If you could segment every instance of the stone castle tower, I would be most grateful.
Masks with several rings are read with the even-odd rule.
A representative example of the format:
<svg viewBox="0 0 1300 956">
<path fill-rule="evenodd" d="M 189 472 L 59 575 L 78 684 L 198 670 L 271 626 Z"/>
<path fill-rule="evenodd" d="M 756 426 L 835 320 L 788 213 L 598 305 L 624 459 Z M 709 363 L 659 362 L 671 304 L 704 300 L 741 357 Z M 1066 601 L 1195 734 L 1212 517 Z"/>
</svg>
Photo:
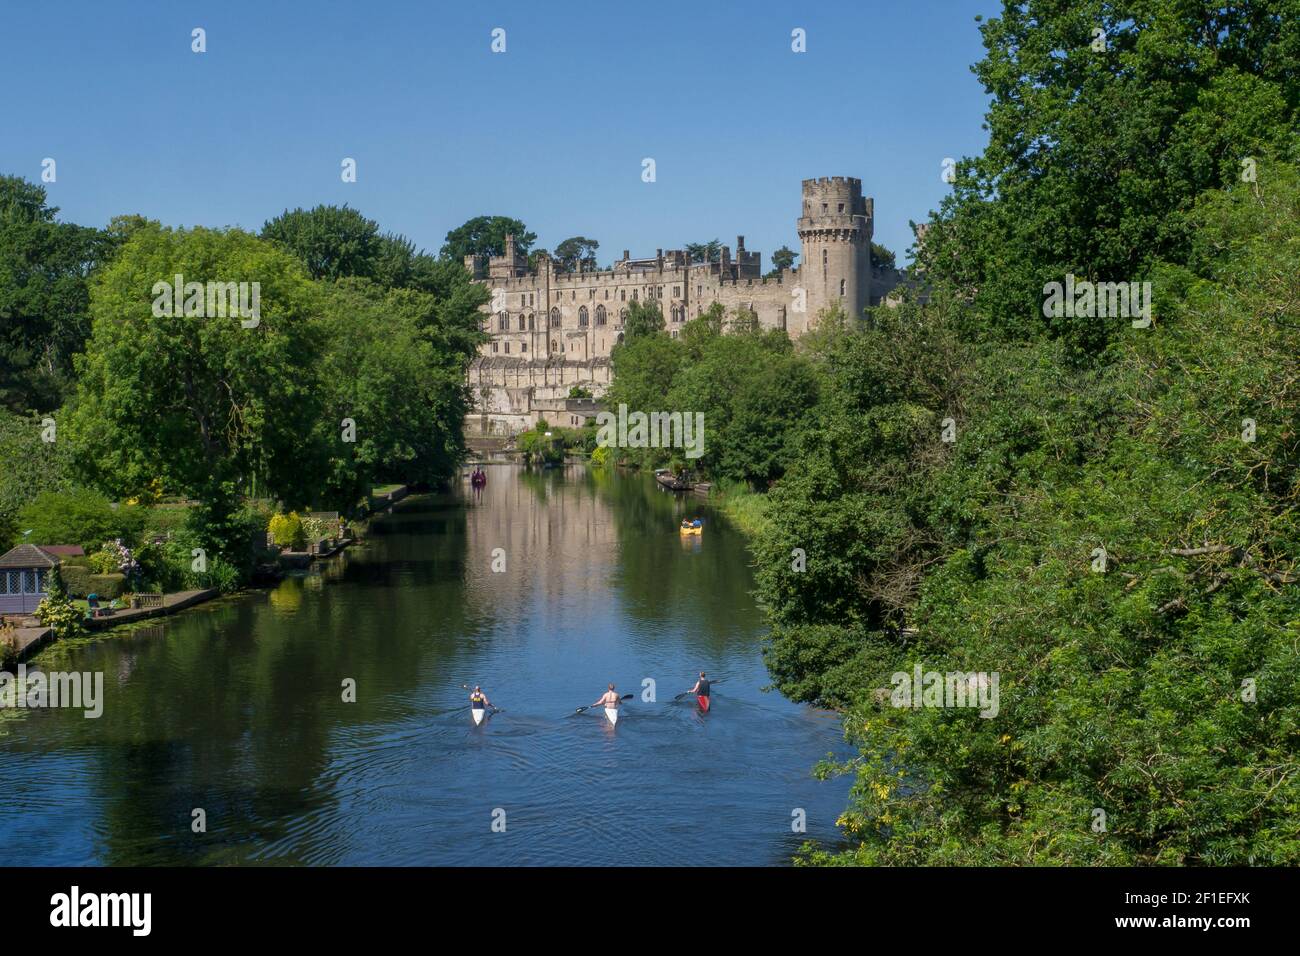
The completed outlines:
<svg viewBox="0 0 1300 956">
<path fill-rule="evenodd" d="M 467 421 L 468 433 L 508 435 L 533 426 L 543 417 L 550 423 L 575 428 L 596 413 L 591 399 L 569 399 L 575 385 L 600 398 L 612 379 L 611 353 L 624 338 L 624 323 L 634 303 L 656 303 L 663 314 L 666 334 L 677 339 L 687 322 L 717 305 L 731 315 L 751 312 L 763 329 L 781 329 L 793 340 L 815 326 L 820 311 L 838 305 L 851 317 L 860 317 L 867 306 L 876 305 L 901 280 L 897 271 L 872 268 L 870 249 L 873 232 L 873 200 L 863 195 L 861 179 L 835 176 L 802 180 L 802 210 L 795 223 L 803 248 L 799 265 L 765 276 L 759 252 L 746 249 L 743 236 L 737 236 L 735 249 L 724 244 L 712 261 L 694 261 L 685 249 L 655 249 L 655 255 L 634 259 L 628 250 L 609 268 L 599 270 L 593 260 L 578 262 L 567 269 L 542 254 L 531 264 L 512 237 L 507 237 L 503 256 L 467 256 L 464 264 L 474 279 L 488 286 L 493 296 L 483 310 L 484 331 L 490 334 L 467 373 L 477 408 Z"/>
<path fill-rule="evenodd" d="M 859 316 L 871 300 L 871 276 L 870 249 L 873 232 L 873 200 L 863 196 L 861 179 L 839 176 L 804 180 L 802 184 L 802 214 L 796 224 L 802 247 L 802 255 L 799 269 L 799 282 L 806 289 L 808 314 L 815 316 L 823 309 L 840 301 L 849 316 Z"/>
</svg>

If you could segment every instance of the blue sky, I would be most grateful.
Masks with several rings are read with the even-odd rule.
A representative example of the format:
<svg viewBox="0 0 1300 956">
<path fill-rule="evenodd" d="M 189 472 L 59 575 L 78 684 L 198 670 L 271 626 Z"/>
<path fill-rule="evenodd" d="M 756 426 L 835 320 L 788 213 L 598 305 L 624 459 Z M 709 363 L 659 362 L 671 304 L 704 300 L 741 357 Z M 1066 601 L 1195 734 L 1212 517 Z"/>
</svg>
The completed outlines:
<svg viewBox="0 0 1300 956">
<path fill-rule="evenodd" d="M 8 92 L 0 129 L 0 172 L 39 180 L 44 157 L 57 160 L 57 181 L 46 188 L 65 220 L 101 226 L 118 213 L 139 213 L 172 225 L 238 225 L 254 230 L 286 208 L 345 202 L 435 253 L 449 229 L 478 214 L 505 214 L 523 219 L 548 249 L 573 234 L 596 238 L 604 265 L 629 248 L 634 256 L 714 238 L 769 254 L 783 243 L 798 251 L 799 179 L 828 175 L 858 176 L 875 200 L 877 239 L 901 254 L 910 242 L 908 219 L 923 220 L 947 188 L 940 178 L 942 159 L 980 152 L 987 99 L 969 68 L 983 54 L 974 15 L 997 13 L 995 0 L 822 0 L 809 4 L 769 2 L 406 2 L 20 2 L 0 0 L 0 75 Z M 192 28 L 206 28 L 208 53 L 190 52 Z M 357 159 L 358 182 L 340 181 L 342 158 Z M 791 30 L 807 30 L 807 53 L 791 53 Z M 506 29 L 506 53 L 491 53 L 491 30 Z M 657 182 L 641 182 L 642 159 L 655 158 Z"/>
</svg>

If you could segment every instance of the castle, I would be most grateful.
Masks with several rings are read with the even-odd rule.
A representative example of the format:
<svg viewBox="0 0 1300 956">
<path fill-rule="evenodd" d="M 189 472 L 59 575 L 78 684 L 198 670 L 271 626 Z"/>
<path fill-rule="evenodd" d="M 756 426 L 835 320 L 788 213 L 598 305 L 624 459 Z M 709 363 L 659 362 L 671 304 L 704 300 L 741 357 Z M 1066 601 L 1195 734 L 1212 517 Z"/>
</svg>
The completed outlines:
<svg viewBox="0 0 1300 956">
<path fill-rule="evenodd" d="M 580 385 L 599 398 L 611 380 L 610 351 L 619 343 L 630 302 L 657 301 L 663 314 L 667 333 L 677 338 L 684 323 L 719 303 L 731 314 L 738 309 L 753 312 L 763 328 L 782 328 L 794 339 L 810 328 L 821 310 L 839 303 L 849 315 L 859 316 L 899 282 L 896 271 L 872 268 L 873 200 L 862 195 L 861 179 L 829 176 L 802 182 L 802 213 L 796 223 L 802 249 L 799 267 L 782 269 L 778 277 L 763 278 L 760 253 L 744 249 L 744 236 L 737 236 L 735 253 L 724 245 L 716 262 L 692 262 L 684 250 L 658 250 L 653 258 L 632 259 L 626 249 L 610 270 L 596 270 L 594 260 L 581 261 L 568 272 L 543 252 L 535 257 L 535 269 L 508 236 L 504 256 L 467 256 L 464 263 L 476 281 L 487 283 L 493 295 L 485 310 L 485 329 L 491 336 L 467 372 L 477 410 L 467 420 L 467 435 L 509 435 L 533 427 L 539 419 L 565 427 L 576 427 L 594 414 L 593 402 L 568 399 L 570 389 Z"/>
</svg>

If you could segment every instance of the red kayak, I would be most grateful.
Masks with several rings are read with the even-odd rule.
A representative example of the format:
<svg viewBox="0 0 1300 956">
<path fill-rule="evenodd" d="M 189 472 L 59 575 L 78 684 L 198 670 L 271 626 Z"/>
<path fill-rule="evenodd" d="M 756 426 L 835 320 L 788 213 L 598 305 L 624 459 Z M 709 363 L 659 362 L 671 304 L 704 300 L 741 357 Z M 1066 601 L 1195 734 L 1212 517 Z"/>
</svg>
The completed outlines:
<svg viewBox="0 0 1300 956">
<path fill-rule="evenodd" d="M 701 695 L 697 695 L 697 702 L 702 711 L 706 712 L 709 710 L 710 700 L 708 696 Z"/>
</svg>

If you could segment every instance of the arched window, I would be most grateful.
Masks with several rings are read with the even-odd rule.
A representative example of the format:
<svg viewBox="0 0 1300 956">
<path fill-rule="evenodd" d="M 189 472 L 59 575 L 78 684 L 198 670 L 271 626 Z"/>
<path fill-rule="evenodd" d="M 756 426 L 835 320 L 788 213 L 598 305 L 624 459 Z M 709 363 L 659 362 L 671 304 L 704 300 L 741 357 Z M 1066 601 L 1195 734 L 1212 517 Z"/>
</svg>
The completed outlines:
<svg viewBox="0 0 1300 956">
<path fill-rule="evenodd" d="M 525 317 L 522 313 L 519 317 L 519 331 L 524 331 L 526 321 Z"/>
<path fill-rule="evenodd" d="M 578 324 L 580 328 L 584 328 L 588 326 L 589 322 L 589 314 L 585 305 L 579 309 L 579 320 Z"/>
<path fill-rule="evenodd" d="M 620 326 L 625 325 L 628 312 L 627 309 L 621 309 L 619 315 L 619 322 Z"/>
<path fill-rule="evenodd" d="M 843 296 L 846 294 L 846 280 L 841 278 L 840 283 L 840 295 Z"/>
<path fill-rule="evenodd" d="M 509 331 L 509 320 L 507 312 L 501 312 L 499 315 L 499 331 Z"/>
<path fill-rule="evenodd" d="M 624 333 L 620 332 L 617 336 L 617 343 L 622 343 L 624 340 Z"/>
<path fill-rule="evenodd" d="M 528 331 L 533 331 L 535 328 L 535 317 L 533 313 L 530 313 L 527 318 L 527 327 Z"/>
<path fill-rule="evenodd" d="M 558 344 L 556 340 L 551 340 L 550 345 L 550 351 L 554 352 L 558 351 Z"/>
<path fill-rule="evenodd" d="M 561 316 L 560 311 L 557 307 L 551 309 L 550 316 L 550 327 L 555 328 L 560 327 L 561 321 Z"/>
<path fill-rule="evenodd" d="M 606 311 L 603 305 L 598 305 L 595 312 L 595 324 L 598 326 L 604 326 L 606 323 Z"/>
</svg>

